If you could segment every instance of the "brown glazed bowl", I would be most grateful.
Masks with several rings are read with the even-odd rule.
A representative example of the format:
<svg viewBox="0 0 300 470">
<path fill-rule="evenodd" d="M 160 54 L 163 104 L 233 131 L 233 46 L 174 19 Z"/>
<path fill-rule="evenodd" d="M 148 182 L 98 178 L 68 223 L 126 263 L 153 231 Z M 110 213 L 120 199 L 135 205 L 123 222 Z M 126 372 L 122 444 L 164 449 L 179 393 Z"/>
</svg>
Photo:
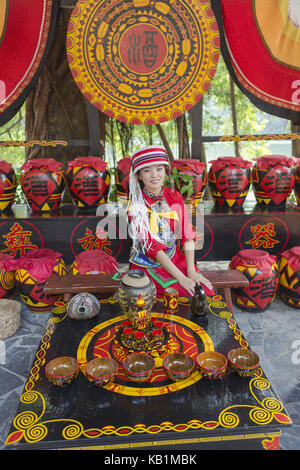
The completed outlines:
<svg viewBox="0 0 300 470">
<path fill-rule="evenodd" d="M 227 356 L 230 368 L 239 375 L 245 377 L 250 376 L 254 374 L 260 366 L 260 359 L 258 355 L 253 351 L 249 349 L 243 348 L 238 348 L 230 351 Z"/>
<path fill-rule="evenodd" d="M 220 379 L 224 377 L 227 368 L 228 362 L 226 357 L 221 353 L 214 351 L 204 351 L 197 356 L 196 360 L 199 370 L 202 372 L 203 376 L 209 379 Z"/>
<path fill-rule="evenodd" d="M 98 387 L 104 386 L 112 382 L 113 382 L 116 373 L 118 369 L 118 363 L 114 359 L 107 357 L 100 357 L 93 359 L 86 364 L 85 369 L 86 376 L 90 382 L 94 385 Z"/>
<path fill-rule="evenodd" d="M 195 364 L 194 360 L 186 354 L 182 353 L 173 353 L 166 356 L 163 360 L 163 367 L 169 378 L 174 381 L 184 380 L 190 376 L 194 370 Z"/>
<path fill-rule="evenodd" d="M 143 353 L 133 353 L 126 357 L 123 362 L 123 367 L 126 375 L 129 380 L 136 382 L 145 382 L 150 379 L 154 371 L 155 367 L 155 363 L 154 359 L 150 355 Z"/>
<path fill-rule="evenodd" d="M 65 386 L 71 383 L 77 376 L 79 372 L 79 365 L 76 359 L 72 357 L 66 356 L 62 356 L 64 357 L 59 357 L 52 360 L 46 365 L 45 370 L 46 375 L 49 381 L 53 384 L 57 386 Z"/>
</svg>

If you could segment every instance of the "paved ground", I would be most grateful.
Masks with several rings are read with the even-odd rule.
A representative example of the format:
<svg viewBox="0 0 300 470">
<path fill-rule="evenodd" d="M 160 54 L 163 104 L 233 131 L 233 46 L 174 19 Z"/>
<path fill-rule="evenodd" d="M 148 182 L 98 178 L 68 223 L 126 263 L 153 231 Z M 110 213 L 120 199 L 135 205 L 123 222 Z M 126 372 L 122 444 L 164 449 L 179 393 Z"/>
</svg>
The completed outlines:
<svg viewBox="0 0 300 470">
<path fill-rule="evenodd" d="M 260 355 L 262 366 L 267 376 L 286 408 L 294 424 L 282 432 L 280 449 L 285 450 L 300 450 L 300 310 L 288 307 L 277 297 L 272 306 L 262 313 L 252 313 L 242 311 L 235 307 L 235 318 L 246 339 L 253 349 Z M 4 449 L 4 442 L 15 414 L 19 399 L 28 376 L 36 351 L 49 316 L 48 314 L 36 314 L 31 312 L 23 306 L 21 326 L 15 335 L 4 341 L 5 351 L 0 350 L 0 449 Z M 215 263 L 209 262 L 209 269 L 215 269 L 225 267 L 227 263 Z M 200 267 L 205 269 L 205 264 Z"/>
</svg>

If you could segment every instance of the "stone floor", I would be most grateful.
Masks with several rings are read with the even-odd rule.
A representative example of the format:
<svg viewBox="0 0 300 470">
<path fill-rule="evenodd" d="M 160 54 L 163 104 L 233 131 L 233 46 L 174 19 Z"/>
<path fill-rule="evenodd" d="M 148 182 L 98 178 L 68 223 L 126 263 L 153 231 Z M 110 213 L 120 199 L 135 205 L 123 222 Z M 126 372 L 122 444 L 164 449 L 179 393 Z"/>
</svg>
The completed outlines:
<svg viewBox="0 0 300 470">
<path fill-rule="evenodd" d="M 252 348 L 260 355 L 262 366 L 266 375 L 285 406 L 293 422 L 293 426 L 286 428 L 282 433 L 280 444 L 280 450 L 300 450 L 300 311 L 284 304 L 280 298 L 276 298 L 272 305 L 265 312 L 259 313 L 244 312 L 234 306 L 235 318 L 246 339 Z M 0 451 L 5 448 L 4 443 L 16 411 L 20 396 L 27 379 L 41 337 L 50 314 L 38 314 L 31 312 L 23 305 L 21 317 L 21 325 L 15 335 L 0 343 Z M 210 262 L 208 268 L 212 269 L 225 268 L 228 263 L 215 263 Z M 205 269 L 205 263 L 201 263 L 201 269 Z"/>
</svg>

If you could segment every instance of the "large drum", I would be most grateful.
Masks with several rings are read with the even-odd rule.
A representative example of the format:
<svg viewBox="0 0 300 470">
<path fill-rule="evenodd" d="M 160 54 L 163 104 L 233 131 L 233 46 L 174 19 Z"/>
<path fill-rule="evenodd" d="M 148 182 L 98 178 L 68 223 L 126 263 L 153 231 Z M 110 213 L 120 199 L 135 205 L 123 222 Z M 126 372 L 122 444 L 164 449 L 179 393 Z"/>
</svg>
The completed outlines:
<svg viewBox="0 0 300 470">
<path fill-rule="evenodd" d="M 288 199 L 294 187 L 295 181 L 295 175 L 296 159 L 278 155 L 266 155 L 259 158 L 253 166 L 252 177 L 255 196 L 258 204 L 265 207 L 285 206 Z"/>
<path fill-rule="evenodd" d="M 285 303 L 293 307 L 300 308 L 300 246 L 296 246 L 284 251 L 281 255 L 279 265 L 279 292 L 282 299 Z"/>
<path fill-rule="evenodd" d="M 106 163 L 101 158 L 89 156 L 87 157 L 79 157 L 72 161 L 68 161 L 67 180 L 69 189 L 73 202 L 78 208 L 80 210 L 95 210 L 101 204 L 107 202 L 111 182 L 110 173 Z"/>
<path fill-rule="evenodd" d="M 226 209 L 231 208 L 241 208 L 248 194 L 252 179 L 251 174 L 251 169 L 252 163 L 239 157 L 219 157 L 218 159 L 211 162 L 211 166 L 208 178 L 210 191 L 215 204 L 215 206 L 221 207 Z"/>
<path fill-rule="evenodd" d="M 51 158 L 49 159 L 40 158 L 27 161 L 21 168 L 20 184 L 28 205 L 33 212 L 52 212 L 58 210 L 61 206 L 66 185 L 66 177 L 63 168 L 63 164 Z"/>
<path fill-rule="evenodd" d="M 276 295 L 278 284 L 278 274 L 277 257 L 268 254 L 265 250 L 246 249 L 238 252 L 232 259 L 230 263 L 230 269 L 236 269 L 242 271 L 249 281 L 248 287 L 231 289 L 233 301 L 240 309 L 249 311 L 258 312 L 266 310 L 273 301 Z"/>
</svg>

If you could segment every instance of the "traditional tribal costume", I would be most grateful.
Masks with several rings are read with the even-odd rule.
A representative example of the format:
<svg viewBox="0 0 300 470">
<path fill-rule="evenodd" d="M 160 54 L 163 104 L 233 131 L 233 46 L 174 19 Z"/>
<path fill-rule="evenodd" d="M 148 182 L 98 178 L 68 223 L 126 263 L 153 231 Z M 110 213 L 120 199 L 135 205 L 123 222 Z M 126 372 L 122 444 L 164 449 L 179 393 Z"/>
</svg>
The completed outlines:
<svg viewBox="0 0 300 470">
<path fill-rule="evenodd" d="M 153 280 L 156 286 L 158 297 L 163 297 L 165 288 L 171 286 L 177 289 L 180 296 L 189 296 L 188 292 L 155 260 L 158 251 L 163 250 L 182 273 L 187 276 L 186 258 L 180 247 L 188 240 L 195 239 L 195 235 L 181 194 L 176 190 L 163 187 L 159 195 L 155 195 L 141 189 L 136 174 L 140 169 L 154 165 L 169 165 L 165 148 L 157 146 L 150 146 L 135 153 L 132 157 L 132 165 L 130 179 L 130 191 L 129 214 L 131 225 L 133 245 L 129 260 L 131 269 L 141 269 Z M 203 286 L 207 295 L 212 295 L 212 291 Z"/>
</svg>

